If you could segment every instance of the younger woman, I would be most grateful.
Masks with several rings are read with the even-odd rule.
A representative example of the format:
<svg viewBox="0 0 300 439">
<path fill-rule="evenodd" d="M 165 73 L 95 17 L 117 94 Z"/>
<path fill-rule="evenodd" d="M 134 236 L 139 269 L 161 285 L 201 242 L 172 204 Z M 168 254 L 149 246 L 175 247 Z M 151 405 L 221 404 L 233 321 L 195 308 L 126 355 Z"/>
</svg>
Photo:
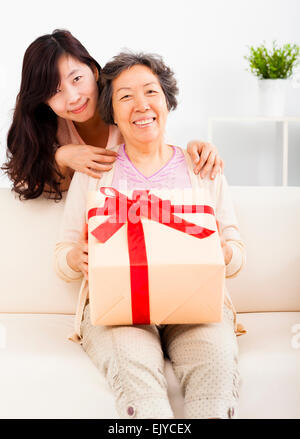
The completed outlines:
<svg viewBox="0 0 300 439">
<path fill-rule="evenodd" d="M 110 170 L 117 155 L 105 148 L 122 142 L 122 137 L 116 125 L 107 124 L 101 118 L 98 106 L 101 89 L 100 83 L 101 67 L 85 48 L 69 31 L 57 30 L 50 34 L 44 35 L 36 39 L 27 49 L 24 56 L 20 89 L 17 99 L 12 123 L 7 136 L 7 160 L 2 168 L 13 182 L 13 189 L 24 199 L 37 198 L 46 191 L 51 198 L 61 199 L 63 190 L 67 190 L 75 170 L 96 178 L 100 178 L 100 173 Z M 195 172 L 200 172 L 204 175 L 210 170 L 212 179 L 224 166 L 214 146 L 203 142 L 193 141 L 188 144 L 188 150 L 196 165 Z M 64 55 L 68 55 L 68 64 L 63 66 L 62 61 Z"/>
</svg>

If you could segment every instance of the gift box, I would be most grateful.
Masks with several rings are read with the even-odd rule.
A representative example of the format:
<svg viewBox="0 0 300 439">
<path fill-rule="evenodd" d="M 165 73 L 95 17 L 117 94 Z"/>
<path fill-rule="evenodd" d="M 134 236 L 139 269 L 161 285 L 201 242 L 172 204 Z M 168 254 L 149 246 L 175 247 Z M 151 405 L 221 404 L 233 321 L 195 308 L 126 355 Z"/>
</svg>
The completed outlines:
<svg viewBox="0 0 300 439">
<path fill-rule="evenodd" d="M 88 192 L 87 206 L 88 238 L 88 273 L 90 316 L 93 325 L 172 324 L 195 324 L 221 321 L 224 298 L 225 266 L 217 228 L 214 208 L 207 194 L 202 189 L 196 192 L 191 190 L 153 191 L 144 190 L 122 193 L 114 188 L 102 187 L 97 191 Z"/>
</svg>

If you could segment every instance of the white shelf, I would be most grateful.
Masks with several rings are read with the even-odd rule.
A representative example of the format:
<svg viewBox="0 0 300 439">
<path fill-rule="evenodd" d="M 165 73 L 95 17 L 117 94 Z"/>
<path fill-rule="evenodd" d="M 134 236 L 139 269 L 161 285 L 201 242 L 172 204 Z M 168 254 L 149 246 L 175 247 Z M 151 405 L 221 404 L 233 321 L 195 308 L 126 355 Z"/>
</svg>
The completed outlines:
<svg viewBox="0 0 300 439">
<path fill-rule="evenodd" d="M 212 143 L 213 141 L 213 123 L 216 122 L 271 122 L 282 123 L 283 135 L 283 146 L 282 144 L 283 152 L 282 175 L 282 185 L 287 187 L 288 181 L 288 122 L 300 122 L 300 117 L 259 117 L 251 116 L 249 117 L 210 117 L 208 120 L 208 141 Z"/>
</svg>

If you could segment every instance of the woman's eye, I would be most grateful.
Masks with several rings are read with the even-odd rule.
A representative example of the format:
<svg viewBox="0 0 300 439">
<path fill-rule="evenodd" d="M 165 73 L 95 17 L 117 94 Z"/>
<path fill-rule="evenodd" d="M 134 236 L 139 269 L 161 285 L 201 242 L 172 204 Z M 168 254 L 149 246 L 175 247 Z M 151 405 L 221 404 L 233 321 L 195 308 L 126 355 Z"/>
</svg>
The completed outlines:
<svg viewBox="0 0 300 439">
<path fill-rule="evenodd" d="M 121 97 L 121 100 L 124 100 L 130 97 L 130 95 L 125 95 Z"/>
<path fill-rule="evenodd" d="M 81 77 L 82 79 L 82 76 L 78 76 L 73 79 L 75 80 L 73 81 L 78 82 Z"/>
<path fill-rule="evenodd" d="M 157 92 L 154 90 L 148 90 L 147 93 L 150 94 L 154 94 Z"/>
</svg>

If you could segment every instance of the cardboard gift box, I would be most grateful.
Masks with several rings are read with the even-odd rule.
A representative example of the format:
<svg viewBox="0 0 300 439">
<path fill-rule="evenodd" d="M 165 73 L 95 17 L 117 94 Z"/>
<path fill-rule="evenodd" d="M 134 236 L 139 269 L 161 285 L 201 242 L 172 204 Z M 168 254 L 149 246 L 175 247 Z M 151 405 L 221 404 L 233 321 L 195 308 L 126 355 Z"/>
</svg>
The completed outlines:
<svg viewBox="0 0 300 439">
<path fill-rule="evenodd" d="M 89 297 L 91 321 L 93 325 L 170 324 L 189 324 L 215 322 L 221 321 L 224 298 L 225 266 L 217 228 L 214 207 L 204 191 L 181 190 L 165 191 L 129 191 L 126 195 L 113 188 L 101 187 L 98 191 L 88 192 L 87 210 L 88 232 L 88 271 Z"/>
</svg>

